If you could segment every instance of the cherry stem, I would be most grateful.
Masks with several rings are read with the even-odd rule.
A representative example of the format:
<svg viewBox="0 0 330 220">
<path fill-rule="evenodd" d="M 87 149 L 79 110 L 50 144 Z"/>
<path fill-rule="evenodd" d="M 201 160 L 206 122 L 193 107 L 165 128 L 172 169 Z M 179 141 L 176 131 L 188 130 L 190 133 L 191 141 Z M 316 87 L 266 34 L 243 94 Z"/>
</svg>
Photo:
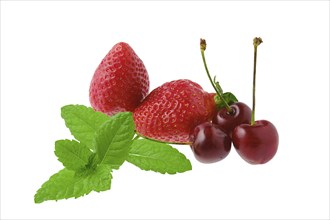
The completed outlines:
<svg viewBox="0 0 330 220">
<path fill-rule="evenodd" d="M 230 107 L 226 101 L 223 96 L 223 91 L 219 83 L 218 82 L 214 82 L 215 80 L 215 77 L 213 82 L 211 77 L 207 66 L 204 52 L 206 49 L 206 40 L 204 39 L 200 39 L 200 48 L 203 61 L 206 72 L 209 79 L 211 83 L 211 84 L 222 102 L 224 103 L 226 110 L 230 113 L 232 113 L 233 110 Z"/>
<path fill-rule="evenodd" d="M 261 38 L 259 37 L 257 37 L 253 39 L 254 51 L 254 59 L 253 76 L 253 102 L 252 107 L 251 122 L 252 127 L 255 123 L 255 104 L 256 96 L 255 98 L 256 82 L 256 72 L 257 54 L 257 47 L 263 42 Z"/>
</svg>

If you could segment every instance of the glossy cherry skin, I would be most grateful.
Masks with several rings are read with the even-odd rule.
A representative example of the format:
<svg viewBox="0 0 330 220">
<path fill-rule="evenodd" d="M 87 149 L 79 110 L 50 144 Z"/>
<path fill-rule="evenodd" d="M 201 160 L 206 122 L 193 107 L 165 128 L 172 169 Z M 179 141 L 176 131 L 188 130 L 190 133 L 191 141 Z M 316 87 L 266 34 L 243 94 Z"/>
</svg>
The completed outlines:
<svg viewBox="0 0 330 220">
<path fill-rule="evenodd" d="M 232 136 L 232 132 L 236 126 L 240 125 L 241 124 L 249 124 L 251 119 L 251 110 L 249 106 L 241 102 L 238 102 L 231 105 L 230 106 L 233 111 L 233 112 L 229 113 L 226 108 L 224 108 L 220 109 L 214 117 L 212 122 L 215 124 L 219 125 L 223 131 L 227 133 L 231 138 Z"/>
<path fill-rule="evenodd" d="M 272 159 L 276 153 L 278 148 L 279 140 L 279 136 L 276 127 L 270 122 L 266 120 L 260 120 L 255 122 L 253 126 L 249 124 L 242 124 L 238 126 L 233 130 L 232 137 L 233 143 L 235 148 L 240 156 L 247 162 L 251 164 L 262 164 L 266 163 Z"/>
<path fill-rule="evenodd" d="M 195 157 L 197 160 L 203 163 L 213 163 L 221 160 L 225 158 L 229 153 L 231 149 L 231 140 L 228 135 L 221 130 L 218 126 L 209 122 L 205 122 L 195 127 L 195 128 L 190 136 L 192 142 L 191 147 Z"/>
</svg>

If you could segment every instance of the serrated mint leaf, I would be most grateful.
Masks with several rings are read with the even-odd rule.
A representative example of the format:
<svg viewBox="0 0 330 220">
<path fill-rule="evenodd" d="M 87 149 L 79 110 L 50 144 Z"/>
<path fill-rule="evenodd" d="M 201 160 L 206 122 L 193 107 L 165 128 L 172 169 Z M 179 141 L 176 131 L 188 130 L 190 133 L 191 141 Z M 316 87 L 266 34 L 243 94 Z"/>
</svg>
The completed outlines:
<svg viewBox="0 0 330 220">
<path fill-rule="evenodd" d="M 153 141 L 145 139 L 137 139 L 139 140 L 134 140 L 130 148 L 129 154 L 127 160 L 129 162 L 137 166 L 143 170 L 150 170 L 161 173 L 167 173 L 172 174 L 184 172 L 192 169 L 191 163 L 185 156 L 185 155 L 181 153 L 176 149 L 167 144 Z"/>
<path fill-rule="evenodd" d="M 48 200 L 56 200 L 72 198 L 77 198 L 88 194 L 92 191 L 100 192 L 101 191 L 109 190 L 111 186 L 111 178 L 112 180 L 111 170 L 110 166 L 105 165 L 101 165 L 96 168 L 97 169 L 85 171 L 79 174 L 74 171 L 69 170 L 65 168 L 60 171 L 52 176 L 51 176 L 49 180 L 42 185 L 35 195 L 34 199 L 35 203 L 41 203 Z"/>
<path fill-rule="evenodd" d="M 87 166 L 90 161 L 90 158 L 93 153 L 92 151 L 83 144 L 78 142 L 74 140 L 70 141 L 71 140 L 59 140 L 55 142 L 55 154 L 58 158 L 58 159 L 67 169 L 76 171 L 85 168 L 86 164 Z"/>
<path fill-rule="evenodd" d="M 92 150 L 96 147 L 93 145 L 93 141 L 94 135 L 96 131 L 103 123 L 107 121 L 110 117 L 105 114 L 93 110 L 92 108 L 81 105 L 68 105 L 61 108 L 61 115 L 64 120 L 66 125 L 69 129 L 72 135 L 79 141 L 84 144 Z"/>
<path fill-rule="evenodd" d="M 135 127 L 132 114 L 131 112 L 121 112 L 113 116 L 101 126 L 97 131 L 95 135 L 95 139 L 96 151 L 100 164 L 106 164 L 111 165 L 114 169 L 118 169 L 121 164 L 126 160 L 130 145 L 131 145 L 133 137 L 135 133 Z"/>
</svg>

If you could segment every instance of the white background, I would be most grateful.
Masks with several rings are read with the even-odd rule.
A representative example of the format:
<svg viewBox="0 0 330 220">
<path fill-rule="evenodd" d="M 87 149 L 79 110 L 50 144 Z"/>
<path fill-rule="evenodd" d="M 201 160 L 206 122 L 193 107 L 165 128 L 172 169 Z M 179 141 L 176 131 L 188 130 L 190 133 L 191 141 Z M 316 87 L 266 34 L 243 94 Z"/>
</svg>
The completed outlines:
<svg viewBox="0 0 330 220">
<path fill-rule="evenodd" d="M 137 218 L 240 219 L 329 219 L 329 1 L 283 2 L 217 2 L 187 1 L 173 2 L 107 2 L 103 1 L 15 2 L 1 2 L 1 219 L 91 219 Z M 268 119 L 276 125 L 280 136 L 279 151 L 269 164 L 253 166 L 243 161 L 234 149 L 223 162 L 207 165 L 197 162 L 188 146 L 175 146 L 192 161 L 193 171 L 175 175 L 162 175 L 157 173 L 142 171 L 127 162 L 119 170 L 114 172 L 111 191 L 93 193 L 81 198 L 34 204 L 33 197 L 37 189 L 54 173 L 63 168 L 53 153 L 55 140 L 72 138 L 60 116 L 60 108 L 67 104 L 83 104 L 89 106 L 88 93 L 90 80 L 98 64 L 115 43 L 122 41 L 129 43 L 144 62 L 149 72 L 152 89 L 170 80 L 188 78 L 197 82 L 207 91 L 212 92 L 212 88 L 206 77 L 199 49 L 199 37 L 206 38 L 208 46 L 206 56 L 211 74 L 216 74 L 225 91 L 231 91 L 242 101 L 251 105 L 253 52 L 252 39 L 258 35 L 265 41 L 258 50 L 256 119 Z"/>
</svg>

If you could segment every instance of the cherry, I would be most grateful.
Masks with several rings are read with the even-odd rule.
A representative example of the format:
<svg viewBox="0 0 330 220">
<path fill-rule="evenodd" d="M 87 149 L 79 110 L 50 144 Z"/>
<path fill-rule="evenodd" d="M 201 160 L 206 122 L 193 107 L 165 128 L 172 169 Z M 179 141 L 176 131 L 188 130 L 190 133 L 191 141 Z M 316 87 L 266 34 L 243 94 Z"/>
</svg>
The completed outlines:
<svg viewBox="0 0 330 220">
<path fill-rule="evenodd" d="M 249 163 L 254 164 L 263 164 L 267 162 L 273 158 L 276 153 L 278 146 L 279 139 L 277 131 L 274 125 L 270 122 L 266 120 L 260 120 L 255 122 L 253 126 L 249 124 L 242 124 L 236 127 L 233 132 L 233 141 L 235 148 L 240 156 Z"/>
<path fill-rule="evenodd" d="M 240 125 L 241 124 L 249 124 L 251 116 L 251 111 L 250 107 L 245 104 L 241 102 L 237 102 L 229 106 L 232 110 L 232 112 L 228 112 L 226 108 L 224 108 L 220 109 L 214 117 L 212 121 L 215 124 L 219 125 L 223 131 L 229 135 L 231 138 L 232 136 L 232 132 L 236 126 Z"/>
<path fill-rule="evenodd" d="M 235 148 L 240 156 L 246 161 L 251 164 L 262 164 L 266 163 L 272 159 L 275 155 L 278 149 L 279 137 L 276 127 L 270 122 L 266 120 L 255 121 L 255 95 L 256 73 L 257 48 L 262 42 L 262 38 L 254 38 L 253 45 L 254 43 L 254 59 L 253 82 L 253 105 L 251 119 L 251 123 L 238 125 L 233 131 L 232 136 L 233 143 Z"/>
<path fill-rule="evenodd" d="M 219 161 L 225 158 L 229 153 L 231 149 L 231 139 L 222 131 L 218 125 L 213 124 L 210 122 L 205 122 L 195 127 L 193 131 L 190 136 L 192 144 L 190 145 L 196 159 L 203 163 L 211 163 Z"/>
<path fill-rule="evenodd" d="M 233 129 L 240 124 L 246 123 L 247 124 L 249 123 L 251 116 L 251 111 L 250 107 L 245 104 L 241 102 L 236 102 L 230 105 L 228 103 L 224 97 L 224 94 L 219 82 L 217 82 L 215 78 L 212 81 L 206 62 L 204 52 L 206 49 L 206 43 L 205 39 L 200 39 L 200 47 L 203 61 L 206 72 L 211 83 L 216 92 L 219 99 L 224 107 L 220 109 L 217 113 L 213 118 L 213 123 L 218 124 L 225 133 L 231 137 Z M 236 98 L 235 96 L 235 101 L 237 101 Z M 229 100 L 232 101 L 234 100 Z"/>
</svg>

